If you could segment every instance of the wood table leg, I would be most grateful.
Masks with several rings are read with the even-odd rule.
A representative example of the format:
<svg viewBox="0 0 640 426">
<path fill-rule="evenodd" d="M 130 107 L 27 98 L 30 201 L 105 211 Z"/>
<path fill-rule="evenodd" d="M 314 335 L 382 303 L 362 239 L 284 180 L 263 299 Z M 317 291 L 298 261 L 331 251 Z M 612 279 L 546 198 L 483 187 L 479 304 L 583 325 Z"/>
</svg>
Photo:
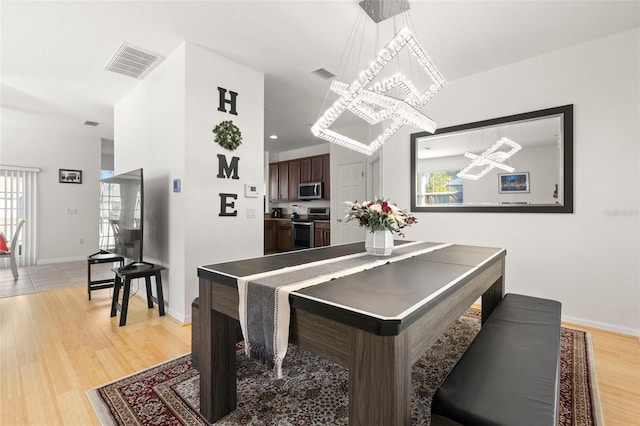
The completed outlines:
<svg viewBox="0 0 640 426">
<path fill-rule="evenodd" d="M 349 425 L 378 426 L 392 425 L 397 426 L 409 425 L 411 420 L 411 368 L 408 333 L 403 332 L 396 336 L 380 336 L 357 329 L 351 329 L 351 338 L 349 364 Z"/>
<path fill-rule="evenodd" d="M 151 277 L 152 276 L 148 275 L 144 277 L 145 279 L 145 283 L 147 298 L 147 304 L 149 309 L 153 308 L 153 298 L 151 282 Z"/>
<path fill-rule="evenodd" d="M 200 337 L 199 348 L 200 382 L 200 412 L 209 422 L 213 423 L 237 408 L 236 382 L 236 360 L 235 345 L 236 341 L 235 320 L 219 312 L 212 309 L 212 295 L 211 284 L 201 279 L 199 291 L 199 333 Z"/>
<path fill-rule="evenodd" d="M 504 283 L 504 274 L 488 289 L 485 292 L 482 296 L 481 324 L 484 324 L 490 315 L 500 302 L 504 296 L 505 292 Z"/>
</svg>

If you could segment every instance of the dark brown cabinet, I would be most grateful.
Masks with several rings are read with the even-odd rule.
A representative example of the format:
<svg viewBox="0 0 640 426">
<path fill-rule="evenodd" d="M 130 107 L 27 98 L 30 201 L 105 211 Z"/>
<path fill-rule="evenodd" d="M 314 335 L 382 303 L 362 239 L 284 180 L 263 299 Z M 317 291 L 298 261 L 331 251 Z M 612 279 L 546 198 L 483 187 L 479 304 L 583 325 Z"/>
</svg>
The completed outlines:
<svg viewBox="0 0 640 426">
<path fill-rule="evenodd" d="M 289 166 L 288 162 L 278 163 L 278 182 L 280 201 L 285 201 L 289 200 Z"/>
<path fill-rule="evenodd" d="M 316 156 L 301 158 L 282 162 L 272 163 L 269 166 L 269 196 L 270 201 L 298 201 L 298 187 L 300 183 L 319 182 L 323 182 L 323 199 L 330 200 L 330 154 Z"/>
<path fill-rule="evenodd" d="M 322 156 L 322 165 L 323 175 L 322 179 L 323 185 L 323 199 L 328 200 L 330 199 L 330 155 L 328 154 Z"/>
<path fill-rule="evenodd" d="M 293 161 L 289 161 L 289 175 L 288 173 L 289 181 L 289 200 L 294 201 L 298 200 L 298 188 L 300 181 L 300 161 L 296 160 L 291 160 Z"/>
<path fill-rule="evenodd" d="M 264 254 L 270 254 L 276 252 L 277 248 L 276 241 L 276 221 L 271 219 L 264 219 Z"/>
<path fill-rule="evenodd" d="M 278 169 L 278 163 L 274 163 L 269 165 L 269 199 L 272 201 L 278 201 L 279 197 L 279 192 Z"/>
<path fill-rule="evenodd" d="M 330 222 L 326 221 L 315 221 L 314 224 L 315 228 L 314 229 L 314 246 L 317 247 L 329 246 L 331 243 L 331 237 Z"/>
<path fill-rule="evenodd" d="M 291 226 L 290 221 L 280 220 L 278 222 L 277 230 L 278 242 L 278 246 L 277 251 L 286 251 L 291 250 Z"/>
</svg>

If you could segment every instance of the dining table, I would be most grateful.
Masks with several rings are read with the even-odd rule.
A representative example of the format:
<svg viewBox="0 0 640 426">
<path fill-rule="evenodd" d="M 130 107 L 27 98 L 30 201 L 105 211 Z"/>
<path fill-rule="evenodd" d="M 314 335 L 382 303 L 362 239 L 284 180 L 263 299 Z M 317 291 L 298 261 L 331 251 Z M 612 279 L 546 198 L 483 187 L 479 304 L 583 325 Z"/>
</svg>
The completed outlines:
<svg viewBox="0 0 640 426">
<path fill-rule="evenodd" d="M 483 323 L 505 295 L 505 266 L 506 250 L 502 248 L 435 242 L 417 242 L 397 240 L 392 255 L 384 257 L 367 254 L 363 241 L 199 266 L 198 271 L 200 312 L 198 318 L 197 346 L 200 374 L 200 412 L 212 424 L 237 408 L 236 374 L 236 323 L 251 305 L 239 291 L 243 282 L 259 276 L 285 277 L 293 272 L 302 273 L 333 265 L 331 272 L 308 280 L 309 285 L 295 285 L 286 294 L 288 305 L 288 342 L 345 367 L 349 373 L 348 400 L 350 425 L 409 425 L 411 421 L 411 367 L 430 346 L 473 304 L 480 300 Z M 360 262 L 358 267 L 342 267 L 355 261 Z"/>
</svg>

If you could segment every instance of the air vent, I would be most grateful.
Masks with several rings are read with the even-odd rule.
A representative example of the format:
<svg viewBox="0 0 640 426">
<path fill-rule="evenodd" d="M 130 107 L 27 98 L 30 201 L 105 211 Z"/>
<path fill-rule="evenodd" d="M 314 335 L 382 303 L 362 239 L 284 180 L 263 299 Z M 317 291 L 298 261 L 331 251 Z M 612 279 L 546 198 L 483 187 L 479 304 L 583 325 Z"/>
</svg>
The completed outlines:
<svg viewBox="0 0 640 426">
<path fill-rule="evenodd" d="M 83 122 L 84 125 L 96 127 L 100 124 L 99 122 L 91 121 L 88 120 Z"/>
<path fill-rule="evenodd" d="M 314 74 L 326 80 L 331 79 L 335 77 L 335 74 L 334 74 L 327 70 L 323 68 L 320 68 L 316 70 L 311 73 Z"/>
<path fill-rule="evenodd" d="M 123 43 L 105 68 L 106 70 L 118 73 L 138 79 L 141 79 L 165 58 L 155 54 Z"/>
</svg>

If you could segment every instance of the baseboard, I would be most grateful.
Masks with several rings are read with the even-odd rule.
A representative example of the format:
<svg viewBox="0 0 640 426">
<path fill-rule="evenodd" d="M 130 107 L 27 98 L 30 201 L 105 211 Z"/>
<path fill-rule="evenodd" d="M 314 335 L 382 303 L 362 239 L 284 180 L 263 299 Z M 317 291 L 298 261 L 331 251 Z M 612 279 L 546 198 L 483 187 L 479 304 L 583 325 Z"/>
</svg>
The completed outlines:
<svg viewBox="0 0 640 426">
<path fill-rule="evenodd" d="M 52 264 L 70 262 L 81 261 L 85 261 L 87 260 L 87 256 L 82 256 L 78 257 L 61 258 L 43 259 L 38 259 L 36 262 L 37 265 Z"/>
<path fill-rule="evenodd" d="M 640 337 L 640 330 L 626 327 L 622 327 L 615 325 L 601 322 L 597 321 L 593 321 L 582 318 L 578 318 L 569 316 L 563 316 L 561 321 L 575 324 L 579 326 L 581 325 L 588 327 L 621 334 L 636 337 Z"/>
</svg>

